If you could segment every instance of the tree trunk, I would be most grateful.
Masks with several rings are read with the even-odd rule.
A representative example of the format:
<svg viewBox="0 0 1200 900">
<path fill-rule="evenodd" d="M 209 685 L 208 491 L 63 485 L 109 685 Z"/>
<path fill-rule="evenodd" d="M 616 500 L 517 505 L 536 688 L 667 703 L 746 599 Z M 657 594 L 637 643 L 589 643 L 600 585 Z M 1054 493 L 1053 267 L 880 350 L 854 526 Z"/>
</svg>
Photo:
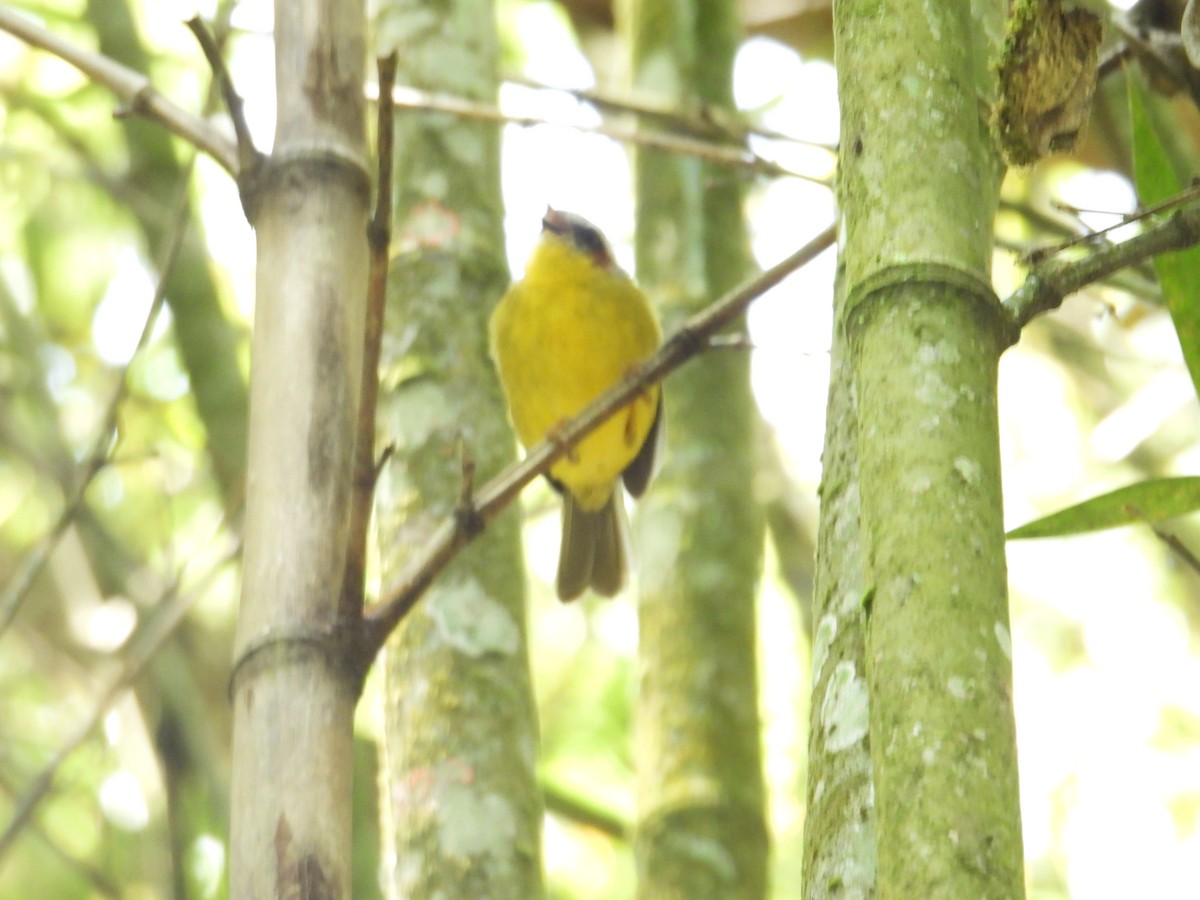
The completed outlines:
<svg viewBox="0 0 1200 900">
<path fill-rule="evenodd" d="M 758 898 L 765 895 L 767 846 L 757 700 L 755 601 L 762 551 L 763 515 L 753 489 L 757 419 L 750 390 L 748 353 L 709 353 L 680 372 L 665 388 L 668 447 L 663 473 L 644 498 L 635 543 L 642 549 L 639 660 L 642 675 L 637 709 L 638 829 L 635 846 L 640 898 L 703 897 Z M 665 332 L 750 273 L 738 176 L 717 168 L 655 152 L 641 152 L 636 159 L 638 279 L 665 315 Z M 686 108 L 701 101 L 724 110 L 732 110 L 731 68 L 739 36 L 733 3 L 665 3 L 647 0 L 632 5 L 631 21 L 635 87 L 660 102 Z M 662 96 L 663 83 L 679 85 L 677 96 Z"/>
<path fill-rule="evenodd" d="M 1002 7 L 895 2 L 884 8 L 843 1 L 834 8 L 842 115 L 839 197 L 846 218 L 844 252 L 846 301 L 840 322 L 848 338 L 857 410 L 857 447 L 862 529 L 868 580 L 861 602 L 866 620 L 866 673 L 843 667 L 838 710 L 814 703 L 824 735 L 840 727 L 861 729 L 861 712 L 846 704 L 868 685 L 870 743 L 874 777 L 879 897 L 1021 897 L 1023 884 L 996 407 L 996 365 L 1010 335 L 988 278 L 999 171 L 980 100 L 987 90 L 990 49 L 980 14 L 997 30 Z"/>
<path fill-rule="evenodd" d="M 439 577 L 390 642 L 384 656 L 384 764 L 382 776 L 386 887 L 390 897 L 471 897 L 528 900 L 541 896 L 541 806 L 535 774 L 538 738 L 529 667 L 519 514 L 504 514 Z M 488 351 L 487 319 L 507 284 L 499 174 L 499 133 L 496 126 L 437 113 L 407 112 L 397 118 L 395 237 L 382 365 L 381 431 L 396 450 L 382 476 L 377 503 L 384 581 L 431 530 L 453 512 L 462 491 L 462 453 L 474 460 L 479 484 L 514 459 L 514 441 Z M 398 81 L 494 103 L 499 49 L 491 4 L 485 0 L 456 0 L 430 15 L 427 4 L 406 0 L 391 7 L 380 32 L 406 35 L 399 52 Z"/>
<path fill-rule="evenodd" d="M 276 2 L 276 74 L 278 109 L 274 151 L 251 207 L 258 243 L 257 307 L 254 337 L 243 590 L 235 644 L 233 805 L 231 847 L 231 897 L 240 898 L 293 897 L 346 897 L 350 896 L 352 715 L 360 685 L 337 647 L 335 627 L 345 556 L 355 414 L 360 386 L 367 262 L 365 234 L 368 198 L 362 89 L 365 59 L 365 16 L 361 4 L 317 0 L 296 4 Z"/>
<path fill-rule="evenodd" d="M 874 795 L 869 740 L 869 701 L 865 676 L 865 639 L 867 584 L 861 526 L 855 403 L 847 342 L 843 329 L 835 328 L 831 352 L 831 372 L 824 447 L 813 620 L 812 702 L 810 707 L 808 779 L 804 843 L 804 895 L 807 900 L 842 900 L 875 896 L 877 859 Z"/>
</svg>

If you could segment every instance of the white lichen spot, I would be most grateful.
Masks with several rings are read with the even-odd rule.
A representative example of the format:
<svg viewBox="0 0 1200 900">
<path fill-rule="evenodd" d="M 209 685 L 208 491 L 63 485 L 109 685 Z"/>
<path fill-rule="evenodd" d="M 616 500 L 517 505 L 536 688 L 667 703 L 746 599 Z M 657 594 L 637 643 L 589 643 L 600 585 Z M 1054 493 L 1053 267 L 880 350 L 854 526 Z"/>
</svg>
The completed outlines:
<svg viewBox="0 0 1200 900">
<path fill-rule="evenodd" d="M 997 621 L 994 626 L 994 632 L 996 639 L 1007 659 L 1011 662 L 1012 658 L 1012 649 L 1010 633 L 1005 623 Z"/>
<path fill-rule="evenodd" d="M 955 458 L 953 465 L 955 470 L 967 485 L 974 485 L 980 480 L 982 469 L 981 465 L 976 461 L 964 456 L 959 456 Z"/>
<path fill-rule="evenodd" d="M 940 17 L 942 12 L 941 7 L 937 4 L 927 4 L 925 6 L 925 12 L 924 21 L 928 27 L 930 40 L 934 44 L 940 43 L 942 37 L 942 33 Z"/>
<path fill-rule="evenodd" d="M 684 829 L 680 829 L 676 834 L 675 848 L 683 857 L 688 858 L 701 869 L 712 873 L 723 882 L 732 883 L 737 879 L 738 865 L 728 847 L 712 838 L 686 834 Z"/>
<path fill-rule="evenodd" d="M 877 880 L 877 855 L 875 829 L 865 827 L 857 821 L 849 821 L 839 825 L 835 841 L 837 846 L 836 853 L 829 854 L 821 867 L 826 884 L 836 885 L 835 895 L 845 897 L 860 897 L 875 896 Z M 867 802 L 871 802 L 869 795 Z"/>
<path fill-rule="evenodd" d="M 934 371 L 926 371 L 923 378 L 916 388 L 915 396 L 922 404 L 939 409 L 947 410 L 953 408 L 958 398 L 958 392 L 949 385 Z"/>
<path fill-rule="evenodd" d="M 931 766 L 935 763 L 937 756 L 937 751 L 935 747 L 926 747 L 922 752 L 922 762 L 927 766 Z"/>
<path fill-rule="evenodd" d="M 847 659 L 837 664 L 827 684 L 822 704 L 820 721 L 827 751 L 835 753 L 849 748 L 866 736 L 869 725 L 869 702 L 866 681 L 857 675 L 855 664 Z"/>
<path fill-rule="evenodd" d="M 838 621 L 835 615 L 827 614 L 819 622 L 814 632 L 813 651 L 812 676 L 814 683 L 818 681 L 828 655 L 829 650 L 838 630 Z"/>
<path fill-rule="evenodd" d="M 913 724 L 912 729 L 912 737 L 919 737 L 922 731 L 922 723 L 918 720 Z"/>
<path fill-rule="evenodd" d="M 952 697 L 959 700 L 965 700 L 968 694 L 966 682 L 962 677 L 956 676 L 952 676 L 948 681 L 947 688 Z"/>
<path fill-rule="evenodd" d="M 517 832 L 517 819 L 511 804 L 505 797 L 490 792 L 479 785 L 459 782 L 451 777 L 443 777 L 435 790 L 435 805 L 442 848 L 448 855 L 462 859 L 489 858 L 495 863 L 502 863 L 510 855 Z"/>
<path fill-rule="evenodd" d="M 836 606 L 832 607 L 839 618 L 847 620 L 851 617 L 860 615 L 862 610 L 865 592 L 861 586 L 851 584 L 844 590 L 840 592 L 836 602 Z M 857 533 L 853 539 L 857 540 Z"/>
<path fill-rule="evenodd" d="M 487 653 L 513 654 L 520 647 L 520 633 L 518 625 L 508 610 L 492 599 L 477 580 L 473 579 L 439 588 L 426 601 L 426 612 L 433 620 L 441 638 L 456 649 L 472 657 L 479 657 Z"/>
<path fill-rule="evenodd" d="M 936 363 L 950 365 L 960 361 L 961 355 L 957 347 L 948 341 L 940 341 L 936 343 L 928 342 L 921 344 L 917 351 L 917 361 L 924 364 Z"/>
</svg>

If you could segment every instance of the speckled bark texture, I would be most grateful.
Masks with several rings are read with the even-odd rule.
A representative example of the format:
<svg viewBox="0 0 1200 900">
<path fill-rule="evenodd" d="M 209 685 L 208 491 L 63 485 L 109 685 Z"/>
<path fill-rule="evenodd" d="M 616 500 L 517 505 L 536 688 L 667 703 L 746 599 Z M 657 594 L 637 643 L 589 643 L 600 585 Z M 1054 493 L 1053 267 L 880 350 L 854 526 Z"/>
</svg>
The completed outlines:
<svg viewBox="0 0 1200 900">
<path fill-rule="evenodd" d="M 541 804 L 536 782 L 537 726 L 529 672 L 523 563 L 516 508 L 502 516 L 441 575 L 388 643 L 384 657 L 384 755 L 381 779 L 386 894 L 395 898 L 539 898 L 541 894 Z M 461 492 L 461 453 L 472 456 L 480 484 L 513 459 L 515 446 L 487 346 L 487 319 L 507 284 L 499 177 L 499 133 L 496 126 L 433 113 L 407 113 L 397 117 L 393 256 L 382 362 L 379 441 L 396 449 L 383 473 L 376 501 L 383 575 L 398 571 L 434 526 L 452 514 Z M 494 102 L 498 48 L 491 2 L 459 0 L 435 6 L 407 0 L 388 7 L 379 31 L 400 41 L 397 82 Z"/>
<path fill-rule="evenodd" d="M 821 505 L 814 598 L 813 679 L 810 711 L 808 777 L 804 848 L 804 897 L 808 900 L 874 897 L 877 872 L 876 828 L 869 737 L 869 694 L 866 678 L 867 575 L 861 526 L 855 403 L 848 347 L 843 330 L 834 335 L 821 491 Z"/>
<path fill-rule="evenodd" d="M 346 898 L 350 893 L 352 720 L 359 682 L 333 648 L 332 633 L 345 566 L 355 416 L 361 379 L 366 274 L 367 179 L 362 78 L 365 62 L 365 12 L 361 4 L 318 1 L 279 5 L 276 23 L 278 121 L 273 151 L 253 205 L 258 257 L 252 364 L 242 600 L 237 623 L 233 688 L 234 746 L 230 895 L 237 898 L 295 897 Z"/>
<path fill-rule="evenodd" d="M 765 896 L 767 847 L 757 701 L 755 599 L 761 563 L 763 512 L 753 490 L 757 417 L 749 387 L 749 356 L 735 352 L 703 354 L 666 383 L 665 394 L 668 445 L 664 469 L 643 500 L 635 533 L 642 560 L 639 607 L 641 676 L 637 714 L 638 830 L 635 843 L 639 897 L 654 900 L 707 897 L 753 900 Z M 647 150 L 636 157 L 638 277 L 664 317 L 665 331 L 746 277 L 749 271 L 740 186 L 729 172 Z M 733 2 L 661 2 L 632 3 L 630 25 L 635 89 L 688 109 L 699 101 L 724 109 L 731 108 L 731 69 L 739 34 Z"/>
<path fill-rule="evenodd" d="M 825 691 L 837 690 L 838 729 L 859 729 L 861 678 L 866 678 L 878 861 L 875 893 L 882 898 L 1021 898 L 1023 888 L 996 404 L 996 366 L 1010 336 L 987 278 L 1000 167 L 986 125 L 986 65 L 998 34 L 1003 5 L 946 1 L 872 3 L 844 0 L 834 7 L 842 119 L 839 195 L 845 219 L 844 262 L 846 302 L 839 320 L 848 340 L 856 411 L 856 447 L 866 582 L 861 601 L 866 630 L 865 673 L 845 666 Z"/>
</svg>

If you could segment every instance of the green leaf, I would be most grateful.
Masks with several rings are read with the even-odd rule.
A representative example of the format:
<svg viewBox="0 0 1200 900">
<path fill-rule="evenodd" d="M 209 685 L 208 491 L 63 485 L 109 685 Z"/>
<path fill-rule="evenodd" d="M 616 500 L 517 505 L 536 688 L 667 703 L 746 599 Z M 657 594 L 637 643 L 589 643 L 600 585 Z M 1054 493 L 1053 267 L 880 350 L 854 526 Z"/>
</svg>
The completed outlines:
<svg viewBox="0 0 1200 900">
<path fill-rule="evenodd" d="M 1009 539 L 1039 538 L 1074 534 L 1139 523 L 1154 522 L 1200 510 L 1200 477 L 1175 477 L 1149 480 L 1130 485 L 1096 497 L 1021 526 L 1007 533 Z"/>
<path fill-rule="evenodd" d="M 1191 175 L 1184 161 L 1172 158 L 1151 108 L 1147 106 L 1145 95 L 1138 78 L 1131 76 L 1128 80 L 1134 151 L 1134 169 L 1137 192 L 1142 204 L 1148 206 L 1169 198 L 1187 187 Z M 1196 391 L 1200 396 L 1200 303 L 1195 302 L 1197 287 L 1200 283 L 1200 247 L 1159 256 L 1154 259 L 1154 266 Z"/>
</svg>

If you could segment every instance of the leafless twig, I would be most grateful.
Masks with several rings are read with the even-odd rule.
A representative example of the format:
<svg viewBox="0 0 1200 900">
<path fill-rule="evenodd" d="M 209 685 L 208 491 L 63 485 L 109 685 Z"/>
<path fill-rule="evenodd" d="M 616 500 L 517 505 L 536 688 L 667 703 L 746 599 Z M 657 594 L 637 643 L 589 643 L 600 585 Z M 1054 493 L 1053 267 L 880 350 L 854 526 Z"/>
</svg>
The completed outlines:
<svg viewBox="0 0 1200 900">
<path fill-rule="evenodd" d="M 39 802 L 48 794 L 62 765 L 84 742 L 104 718 L 109 708 L 142 672 L 172 634 L 193 602 L 210 586 L 224 564 L 235 557 L 239 548 L 234 546 L 221 556 L 189 592 L 178 591 L 182 571 L 172 582 L 156 607 L 156 612 L 139 634 L 131 641 L 124 664 L 99 693 L 91 713 L 52 757 L 34 779 L 15 807 L 10 821 L 0 836 L 0 859 L 5 854 L 30 818 Z"/>
<path fill-rule="evenodd" d="M 1057 308 L 1065 297 L 1124 268 L 1138 264 L 1152 256 L 1193 246 L 1200 242 L 1200 207 L 1195 206 L 1177 210 L 1161 222 L 1120 243 L 1106 244 L 1081 258 L 1069 260 L 1052 260 L 1034 265 L 1024 283 L 1005 300 L 1003 304 L 1011 320 L 1020 328 L 1037 315 Z"/>
<path fill-rule="evenodd" d="M 1163 211 L 1185 204 L 1200 195 L 1200 186 L 1194 186 L 1160 202 L 1128 214 L 1122 214 L 1119 221 L 1105 228 L 1078 235 L 1054 245 L 1036 248 L 1028 254 L 1027 262 L 1037 263 L 1064 250 L 1077 245 L 1096 241 L 1117 229 L 1149 217 Z"/>
<path fill-rule="evenodd" d="M 108 88 L 121 100 L 127 110 L 158 122 L 172 132 L 206 153 L 231 174 L 239 174 L 237 146 L 209 122 L 177 106 L 154 89 L 148 78 L 102 55 L 75 45 L 61 38 L 22 14 L 0 6 L 0 30 L 6 31 L 31 45 L 47 51 L 76 67 L 95 82 Z"/>
<path fill-rule="evenodd" d="M 551 781 L 542 778 L 541 785 L 542 793 L 547 811 L 568 821 L 600 832 L 615 840 L 628 842 L 631 838 L 633 830 L 632 824 L 618 814 L 601 806 L 589 798 L 583 797 Z"/>
<path fill-rule="evenodd" d="M 592 89 L 573 88 L 549 84 L 520 76 L 504 78 L 507 82 L 537 90 L 564 93 L 601 110 L 635 115 L 640 119 L 654 120 L 671 130 L 706 138 L 742 141 L 751 136 L 809 146 L 836 153 L 836 145 L 802 139 L 785 133 L 746 123 L 739 118 L 707 105 L 701 105 L 696 114 L 692 115 L 651 103 L 628 98 L 617 97 Z"/>
<path fill-rule="evenodd" d="M 0 634 L 7 630 L 27 592 L 82 506 L 86 492 L 96 475 L 108 463 L 116 435 L 118 413 L 126 392 L 129 370 L 133 361 L 149 340 L 165 299 L 167 281 L 180 251 L 187 228 L 189 210 L 186 186 L 188 179 L 184 177 L 170 238 L 166 247 L 150 308 L 134 351 L 120 373 L 114 393 L 110 399 L 94 442 L 78 474 L 69 497 L 52 528 L 23 559 L 8 581 L 0 598 Z"/>
<path fill-rule="evenodd" d="M 392 181 L 394 142 L 393 108 L 387 104 L 379 104 L 377 114 L 377 147 L 378 169 L 375 210 L 368 226 L 369 265 L 363 362 L 360 399 L 356 425 L 356 438 L 346 568 L 339 610 L 341 617 L 355 619 L 361 616 L 365 576 L 367 534 L 372 510 L 374 492 L 380 469 L 375 457 L 376 415 L 379 384 L 378 371 L 384 320 L 391 231 Z M 396 53 L 377 60 L 379 82 L 388 91 L 394 81 L 397 62 Z"/>
<path fill-rule="evenodd" d="M 392 90 L 393 104 L 399 109 L 440 112 L 471 119 L 527 127 L 549 125 L 607 137 L 622 142 L 698 159 L 718 165 L 745 170 L 755 174 L 773 177 L 793 177 L 828 186 L 829 179 L 796 171 L 766 159 L 743 147 L 664 132 L 609 125 L 587 125 L 576 122 L 557 121 L 540 116 L 524 116 L 510 114 L 493 105 L 446 94 L 433 93 L 406 86 L 397 86 Z M 367 98 L 373 101 L 379 98 L 378 88 L 368 85 Z"/>
<path fill-rule="evenodd" d="M 1195 574 L 1200 575 L 1200 559 L 1175 535 L 1162 529 L 1157 526 L 1151 525 L 1151 529 L 1158 539 L 1179 556 L 1182 560 Z"/>
<path fill-rule="evenodd" d="M 239 174 L 243 174 L 255 169 L 262 161 L 262 154 L 255 148 L 244 110 L 244 103 L 234 86 L 224 61 L 220 47 L 203 20 L 197 15 L 186 21 L 186 25 L 193 33 L 213 72 L 215 80 L 231 118 L 237 139 Z"/>
</svg>

